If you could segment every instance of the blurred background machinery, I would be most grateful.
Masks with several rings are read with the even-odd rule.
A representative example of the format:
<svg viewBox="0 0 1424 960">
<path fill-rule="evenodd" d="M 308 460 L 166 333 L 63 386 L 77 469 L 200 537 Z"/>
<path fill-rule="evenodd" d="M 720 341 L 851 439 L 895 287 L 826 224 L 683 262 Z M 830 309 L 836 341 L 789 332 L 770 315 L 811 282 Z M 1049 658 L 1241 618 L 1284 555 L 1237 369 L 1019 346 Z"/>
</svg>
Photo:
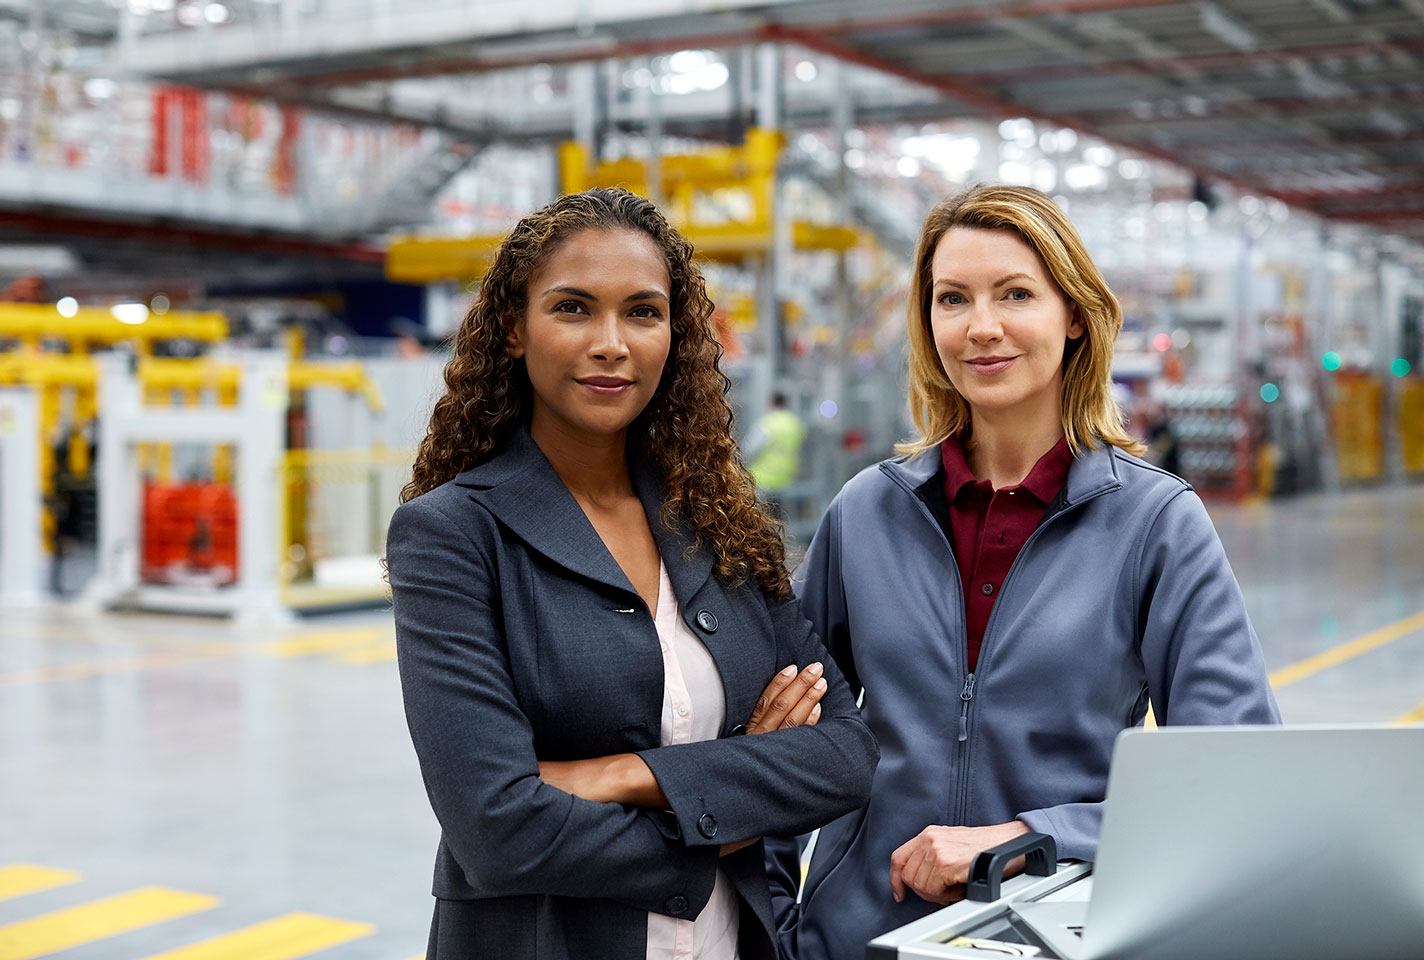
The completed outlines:
<svg viewBox="0 0 1424 960">
<path fill-rule="evenodd" d="M 1156 457 L 1210 496 L 1237 499 L 1403 480 L 1424 474 L 1420 383 L 1424 204 L 1419 157 L 1424 14 L 1411 3 L 1081 0 L 1065 3 L 928 4 L 902 0 L 863 9 L 831 0 L 721 4 L 714 14 L 671 3 L 551 6 L 535 23 L 517 2 L 444 3 L 158 0 L 6 0 L 0 14 L 0 274 L 0 381 L 38 392 L 44 550 L 79 557 L 96 533 L 91 462 L 96 417 L 92 350 L 129 350 L 154 403 L 235 403 L 236 369 L 212 365 L 279 344 L 285 329 L 311 333 L 293 355 L 286 449 L 310 450 L 307 433 L 330 434 L 321 404 L 308 404 L 304 364 L 324 363 L 324 382 L 367 392 L 354 365 L 441 353 L 503 232 L 523 213 L 565 191 L 616 183 L 658 199 L 706 259 L 742 434 L 779 392 L 809 429 L 797 480 L 782 497 L 792 535 L 804 541 L 838 485 L 910 432 L 899 396 L 904 280 L 920 217 L 935 199 L 975 181 L 1023 182 L 1051 192 L 1078 224 L 1128 310 L 1116 371 L 1124 406 Z M 227 483 L 230 452 L 221 446 L 174 474 L 171 446 L 156 442 L 139 451 L 155 524 L 147 570 L 172 569 L 177 541 L 206 545 L 220 522 L 193 514 L 203 483 Z M 380 434 L 386 450 L 410 451 L 418 437 L 433 378 Z M 282 561 L 306 576 L 315 568 L 300 532 Z M 78 590 L 84 561 L 74 560 L 74 584 L 54 572 L 53 589 Z M 305 457 L 303 484 L 337 469 Z"/>
</svg>

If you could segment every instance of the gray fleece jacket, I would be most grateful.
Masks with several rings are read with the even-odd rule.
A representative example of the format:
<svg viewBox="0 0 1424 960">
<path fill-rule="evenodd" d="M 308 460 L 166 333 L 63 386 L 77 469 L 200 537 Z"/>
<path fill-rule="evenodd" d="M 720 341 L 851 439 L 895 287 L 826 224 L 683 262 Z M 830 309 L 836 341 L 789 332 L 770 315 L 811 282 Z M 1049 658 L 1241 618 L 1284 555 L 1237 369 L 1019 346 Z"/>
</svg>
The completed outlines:
<svg viewBox="0 0 1424 960">
<path fill-rule="evenodd" d="M 889 878 L 891 852 L 929 825 L 990 825 L 1017 819 L 1056 839 L 1060 858 L 1094 859 L 1113 742 L 1118 731 L 1142 723 L 1150 703 L 1159 724 L 1279 723 L 1260 648 L 1227 558 L 1202 503 L 1186 482 L 1110 446 L 1079 453 L 1063 490 L 1047 510 L 1005 577 L 986 629 L 975 674 L 967 673 L 964 600 L 954 551 L 942 525 L 943 477 L 938 450 L 882 462 L 851 479 L 832 503 L 794 580 L 804 610 L 855 690 L 864 690 L 862 713 L 882 751 L 868 804 L 822 828 L 798 905 L 796 843 L 783 838 L 766 843 L 781 948 L 794 960 L 861 960 L 867 940 L 939 909 L 911 893 L 899 905 L 892 900 Z"/>
</svg>

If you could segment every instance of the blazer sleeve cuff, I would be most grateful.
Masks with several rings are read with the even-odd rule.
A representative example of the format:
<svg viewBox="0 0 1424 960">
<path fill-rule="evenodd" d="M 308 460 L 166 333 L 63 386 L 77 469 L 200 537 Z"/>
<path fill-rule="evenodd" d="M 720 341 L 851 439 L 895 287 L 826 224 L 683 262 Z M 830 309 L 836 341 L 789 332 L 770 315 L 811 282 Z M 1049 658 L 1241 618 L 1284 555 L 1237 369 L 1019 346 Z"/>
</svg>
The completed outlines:
<svg viewBox="0 0 1424 960">
<path fill-rule="evenodd" d="M 671 750 L 652 750 L 637 752 L 652 771 L 670 807 L 668 813 L 679 832 L 680 838 L 687 848 L 719 846 L 727 840 L 719 836 L 720 830 L 716 811 L 711 809 L 707 798 L 701 795 L 696 785 L 703 781 L 695 769 L 685 769 Z"/>
</svg>

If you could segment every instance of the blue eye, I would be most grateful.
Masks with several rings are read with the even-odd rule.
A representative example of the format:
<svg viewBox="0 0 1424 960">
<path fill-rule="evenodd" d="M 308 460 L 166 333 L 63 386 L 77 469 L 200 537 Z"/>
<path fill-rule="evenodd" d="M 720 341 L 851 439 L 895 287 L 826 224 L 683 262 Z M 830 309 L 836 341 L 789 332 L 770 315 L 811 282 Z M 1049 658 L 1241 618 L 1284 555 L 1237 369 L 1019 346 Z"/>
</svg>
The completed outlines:
<svg viewBox="0 0 1424 960">
<path fill-rule="evenodd" d="M 940 303 L 947 305 L 958 305 L 964 302 L 962 295 L 956 292 L 948 292 L 940 296 Z"/>
<path fill-rule="evenodd" d="M 1008 292 L 1008 297 L 1015 302 L 1025 302 L 1033 296 L 1026 290 L 1020 288 L 1016 288 Z"/>
</svg>

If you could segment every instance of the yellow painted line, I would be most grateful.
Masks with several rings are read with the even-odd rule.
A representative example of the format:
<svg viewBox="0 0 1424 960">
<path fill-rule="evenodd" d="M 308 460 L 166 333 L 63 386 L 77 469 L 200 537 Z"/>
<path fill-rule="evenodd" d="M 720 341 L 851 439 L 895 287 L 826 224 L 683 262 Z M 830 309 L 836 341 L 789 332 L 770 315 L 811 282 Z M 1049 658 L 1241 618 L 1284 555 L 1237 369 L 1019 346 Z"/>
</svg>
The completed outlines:
<svg viewBox="0 0 1424 960">
<path fill-rule="evenodd" d="M 346 663 L 361 664 L 396 660 L 396 644 L 392 641 L 373 647 L 361 649 L 342 654 L 337 658 L 341 661 Z"/>
<path fill-rule="evenodd" d="M 0 868 L 0 901 L 31 893 L 40 892 L 79 881 L 82 877 L 76 872 L 29 864 L 14 864 Z"/>
<path fill-rule="evenodd" d="M 151 956 L 144 960 L 293 960 L 327 948 L 372 934 L 376 928 L 372 925 L 334 919 L 311 914 L 293 913 L 194 944 Z"/>
<path fill-rule="evenodd" d="M 1422 704 L 1410 712 L 1404 714 L 1396 719 L 1395 723 L 1402 725 L 1418 723 L 1424 723 L 1424 704 Z"/>
<path fill-rule="evenodd" d="M 382 627 L 321 632 L 266 644 L 262 648 L 263 652 L 285 658 L 350 650 L 355 648 L 368 646 L 375 641 L 386 640 L 392 636 L 393 628 L 389 626 Z"/>
<path fill-rule="evenodd" d="M 1424 628 L 1424 611 L 1366 634 L 1353 640 L 1303 660 L 1270 674 L 1268 680 L 1274 688 L 1279 689 L 1326 669 L 1378 648 L 1400 637 Z"/>
<path fill-rule="evenodd" d="M 28 960 L 94 942 L 214 907 L 220 902 L 214 897 L 158 887 L 148 887 L 56 911 L 31 919 L 0 927 L 0 960 Z"/>
<path fill-rule="evenodd" d="M 146 654 L 134 657 L 118 658 L 17 671 L 0 675 L 0 689 L 41 684 L 60 681 L 147 671 L 232 656 L 232 650 L 225 648 L 219 650 Z M 10 960 L 1 954 L 0 960 Z"/>
</svg>

